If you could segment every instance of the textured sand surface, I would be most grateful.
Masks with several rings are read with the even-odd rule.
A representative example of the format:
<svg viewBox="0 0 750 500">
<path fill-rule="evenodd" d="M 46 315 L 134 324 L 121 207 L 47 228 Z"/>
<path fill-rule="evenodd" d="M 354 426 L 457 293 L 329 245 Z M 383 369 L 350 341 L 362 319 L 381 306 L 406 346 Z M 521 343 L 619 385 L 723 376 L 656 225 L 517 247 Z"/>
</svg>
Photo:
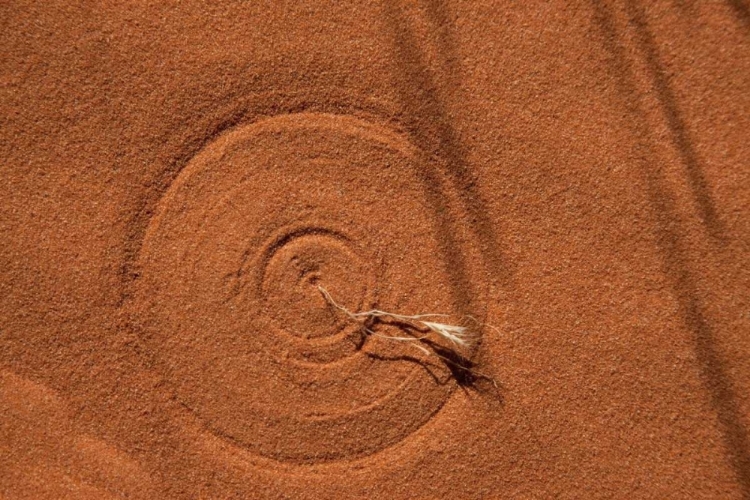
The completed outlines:
<svg viewBox="0 0 750 500">
<path fill-rule="evenodd" d="M 0 499 L 162 498 L 750 498 L 750 6 L 743 0 L 704 2 L 420 2 L 257 2 L 92 4 L 5 2 L 0 14 Z M 409 314 L 437 312 L 480 321 L 478 344 L 457 353 L 484 379 L 403 343 L 367 335 L 326 303 L 317 287 L 321 284 L 350 310 L 383 309 Z M 404 325 L 381 324 L 378 333 L 402 336 Z"/>
</svg>

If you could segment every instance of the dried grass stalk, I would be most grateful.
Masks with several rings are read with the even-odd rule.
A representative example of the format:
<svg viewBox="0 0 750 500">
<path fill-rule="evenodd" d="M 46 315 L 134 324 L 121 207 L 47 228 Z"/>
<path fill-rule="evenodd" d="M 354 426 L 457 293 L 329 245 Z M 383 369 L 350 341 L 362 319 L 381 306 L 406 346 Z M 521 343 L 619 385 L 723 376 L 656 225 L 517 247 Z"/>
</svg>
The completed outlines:
<svg viewBox="0 0 750 500">
<path fill-rule="evenodd" d="M 439 353 L 434 345 L 427 340 L 431 333 L 435 334 L 439 337 L 446 340 L 455 347 L 464 348 L 470 347 L 479 339 L 465 326 L 449 324 L 426 320 L 450 316 L 443 314 L 430 314 L 408 315 L 398 314 L 376 309 L 360 312 L 353 312 L 336 302 L 328 291 L 318 284 L 318 289 L 328 303 L 333 307 L 340 311 L 353 321 L 359 323 L 362 331 L 369 335 L 389 340 L 406 342 L 426 354 L 436 356 L 453 367 L 479 378 L 489 380 L 497 390 L 498 386 L 493 377 L 481 373 L 466 365 Z M 423 335 L 407 336 L 392 336 L 380 334 L 371 328 L 373 323 L 378 320 L 390 320 L 406 324 L 423 333 Z M 483 325 L 473 317 L 467 316 L 470 321 L 477 325 Z M 457 359 L 465 359 L 460 355 Z M 467 364 L 471 363 L 467 359 Z"/>
<path fill-rule="evenodd" d="M 449 317 L 444 314 L 430 314 L 408 315 L 393 313 L 376 309 L 362 312 L 352 312 L 336 302 L 325 288 L 319 285 L 318 289 L 328 303 L 345 314 L 351 319 L 361 324 L 363 329 L 369 334 L 393 340 L 406 341 L 422 341 L 426 336 L 405 337 L 387 336 L 374 332 L 367 325 L 376 319 L 389 319 L 411 325 L 420 331 L 431 332 L 459 347 L 471 347 L 476 340 L 476 336 L 472 334 L 467 327 L 425 320 L 428 318 Z"/>
</svg>

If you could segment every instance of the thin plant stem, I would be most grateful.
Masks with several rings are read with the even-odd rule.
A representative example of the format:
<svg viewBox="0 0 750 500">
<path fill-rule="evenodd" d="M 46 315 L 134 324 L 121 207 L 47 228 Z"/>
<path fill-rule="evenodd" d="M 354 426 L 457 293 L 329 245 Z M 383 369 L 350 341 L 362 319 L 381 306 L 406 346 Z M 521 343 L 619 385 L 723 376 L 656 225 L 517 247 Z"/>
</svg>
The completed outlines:
<svg viewBox="0 0 750 500">
<path fill-rule="evenodd" d="M 454 360 L 422 345 L 421 342 L 427 340 L 431 332 L 436 334 L 459 347 L 469 347 L 477 338 L 470 334 L 467 327 L 440 323 L 424 320 L 428 318 L 449 317 L 445 314 L 429 314 L 407 315 L 393 313 L 376 309 L 360 312 L 353 312 L 336 302 L 328 291 L 318 284 L 318 289 L 323 296 L 326 302 L 343 313 L 352 320 L 360 324 L 364 332 L 370 335 L 388 340 L 406 342 L 427 355 L 434 355 L 450 365 L 474 376 L 489 380 L 496 389 L 498 387 L 496 381 L 491 377 L 481 373 Z M 425 333 L 424 335 L 409 337 L 384 335 L 376 332 L 367 326 L 367 322 L 382 318 L 389 319 L 408 324 Z M 478 325 L 483 324 L 471 316 L 466 317 Z"/>
<path fill-rule="evenodd" d="M 376 309 L 362 312 L 352 312 L 343 306 L 337 303 L 326 289 L 318 284 L 318 289 L 324 297 L 327 302 L 345 314 L 351 319 L 358 322 L 366 321 L 379 318 L 386 318 L 407 323 L 415 326 L 419 329 L 432 331 L 441 337 L 460 347 L 470 347 L 476 339 L 469 331 L 467 327 L 424 320 L 428 318 L 448 317 L 450 315 L 442 314 L 430 314 L 408 315 L 393 313 Z M 394 337 L 393 340 L 406 340 L 411 338 Z M 413 337 L 414 340 L 420 340 L 420 337 Z"/>
</svg>

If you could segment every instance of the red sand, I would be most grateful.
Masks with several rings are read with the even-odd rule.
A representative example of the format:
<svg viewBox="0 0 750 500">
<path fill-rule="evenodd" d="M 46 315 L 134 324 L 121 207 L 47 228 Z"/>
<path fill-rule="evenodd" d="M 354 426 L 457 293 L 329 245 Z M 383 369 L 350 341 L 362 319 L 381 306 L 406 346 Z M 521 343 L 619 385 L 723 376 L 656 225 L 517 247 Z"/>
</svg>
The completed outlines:
<svg viewBox="0 0 750 500">
<path fill-rule="evenodd" d="M 69 2 L 2 5 L 1 59 L 0 336 L 0 498 L 750 498 L 750 7 L 741 0 L 721 2 L 589 3 L 535 6 L 487 2 L 362 3 L 354 7 L 310 2 L 244 3 L 70 7 Z M 321 283 L 348 308 L 473 315 L 485 323 L 480 344 L 462 355 L 499 387 L 404 344 L 361 335 L 356 326 L 334 314 L 316 289 Z"/>
</svg>

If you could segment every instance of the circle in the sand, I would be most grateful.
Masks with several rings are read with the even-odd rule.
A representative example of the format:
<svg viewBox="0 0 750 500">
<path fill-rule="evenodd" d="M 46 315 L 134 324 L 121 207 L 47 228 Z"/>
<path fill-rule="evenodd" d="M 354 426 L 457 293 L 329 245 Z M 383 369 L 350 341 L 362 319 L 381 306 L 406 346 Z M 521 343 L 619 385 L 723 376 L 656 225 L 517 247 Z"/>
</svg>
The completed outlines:
<svg viewBox="0 0 750 500">
<path fill-rule="evenodd" d="M 136 295 L 145 340 L 177 397 L 205 427 L 228 442 L 265 457 L 294 463 L 356 458 L 376 452 L 401 441 L 431 419 L 453 391 L 448 369 L 434 362 L 427 367 L 419 361 L 426 355 L 407 344 L 370 337 L 365 341 L 360 327 L 327 303 L 317 286 L 323 286 L 340 304 L 353 311 L 377 308 L 412 314 L 425 311 L 461 314 L 454 288 L 456 265 L 445 261 L 439 242 L 445 223 L 440 213 L 452 210 L 447 194 L 435 205 L 436 186 L 424 184 L 427 161 L 407 140 L 385 127 L 348 116 L 304 113 L 273 117 L 239 127 L 218 137 L 190 161 L 164 194 L 147 229 L 139 256 Z M 403 335 L 396 325 L 380 325 L 382 334 Z"/>
<path fill-rule="evenodd" d="M 351 299 L 357 308 L 362 308 L 367 293 L 370 271 L 353 247 L 354 243 L 342 233 L 320 227 L 304 227 L 295 231 L 283 233 L 279 238 L 273 238 L 263 253 L 263 261 L 257 266 L 258 282 L 258 293 L 263 296 L 264 309 L 279 329 L 302 338 L 311 339 L 334 335 L 341 332 L 349 323 L 346 318 L 332 313 L 328 304 L 320 300 L 321 296 L 318 286 L 324 286 L 326 282 L 337 289 L 338 293 Z"/>
</svg>

